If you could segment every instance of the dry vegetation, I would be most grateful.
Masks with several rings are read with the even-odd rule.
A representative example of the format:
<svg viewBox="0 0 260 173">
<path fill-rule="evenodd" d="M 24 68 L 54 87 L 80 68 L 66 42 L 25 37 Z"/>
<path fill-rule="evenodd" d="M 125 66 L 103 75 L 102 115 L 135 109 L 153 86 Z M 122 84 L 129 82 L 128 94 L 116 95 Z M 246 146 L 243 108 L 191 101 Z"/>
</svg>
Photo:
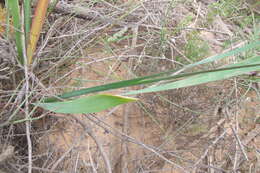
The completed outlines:
<svg viewBox="0 0 260 173">
<path fill-rule="evenodd" d="M 175 0 L 170 1 L 154 0 L 92 0 L 65 0 L 59 2 L 49 15 L 39 42 L 37 53 L 37 61 L 34 65 L 34 70 L 28 74 L 28 78 L 24 78 L 23 70 L 16 62 L 12 38 L 6 39 L 1 35 L 0 42 L 0 173 L 28 172 L 28 156 L 32 157 L 32 172 L 92 172 L 101 173 L 105 172 L 122 173 L 180 173 L 184 172 L 201 173 L 223 173 L 227 172 L 246 173 L 260 173 L 260 96 L 258 84 L 251 82 L 246 76 L 194 87 L 149 94 L 138 95 L 140 101 L 95 114 L 79 115 L 60 115 L 30 106 L 28 111 L 25 104 L 29 105 L 47 96 L 75 89 L 136 77 L 180 67 L 211 55 L 221 53 L 223 50 L 243 44 L 243 40 L 250 40 L 259 28 L 259 6 L 254 1 L 232 0 Z M 30 133 L 33 153 L 28 153 L 25 122 L 30 122 Z M 217 66 L 238 61 L 241 57 L 232 57 L 210 65 Z M 24 103 L 23 93 L 28 91 L 29 103 Z M 24 116 L 30 113 L 30 121 Z"/>
</svg>

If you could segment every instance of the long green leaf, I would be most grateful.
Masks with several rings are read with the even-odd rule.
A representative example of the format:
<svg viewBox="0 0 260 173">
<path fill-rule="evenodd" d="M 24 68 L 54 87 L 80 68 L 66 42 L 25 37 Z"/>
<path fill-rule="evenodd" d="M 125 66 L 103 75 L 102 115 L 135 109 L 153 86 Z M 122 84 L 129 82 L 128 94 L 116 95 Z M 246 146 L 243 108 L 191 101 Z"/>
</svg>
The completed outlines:
<svg viewBox="0 0 260 173">
<path fill-rule="evenodd" d="M 31 22 L 31 0 L 24 0 L 24 19 L 25 23 L 24 21 L 25 24 L 24 29 L 25 27 L 24 31 L 25 29 L 25 40 L 27 44 L 28 42 L 29 37 Z"/>
<path fill-rule="evenodd" d="M 189 73 L 181 74 L 173 76 L 169 76 L 169 74 L 176 72 L 178 70 L 171 70 L 169 71 L 163 72 L 143 77 L 127 80 L 112 83 L 84 89 L 74 91 L 70 92 L 54 97 L 47 98 L 44 102 L 54 102 L 59 100 L 60 99 L 65 99 L 73 97 L 97 92 L 104 91 L 121 88 L 138 85 L 147 84 L 164 80 L 177 79 L 184 77 L 186 77 L 198 74 L 206 73 L 211 71 L 215 71 L 216 70 L 202 71 L 203 72 Z M 240 48 L 238 48 L 222 54 L 207 58 L 206 59 L 193 64 L 185 66 L 182 70 L 186 69 L 191 68 L 198 65 L 211 62 L 215 60 L 218 60 L 222 58 L 238 54 L 239 53 L 243 52 L 256 47 L 260 45 L 260 41 L 256 41 L 258 42 L 253 42 L 246 45 Z M 218 69 L 218 71 L 224 70 L 228 70 L 226 69 Z M 232 66 L 231 69 L 233 69 Z"/>
<path fill-rule="evenodd" d="M 232 56 L 246 51 L 251 49 L 254 48 L 260 47 L 260 41 L 254 41 L 256 42 L 252 42 L 243 46 L 239 48 L 234 49 L 211 57 L 206 58 L 202 60 L 192 64 L 190 64 L 183 68 L 190 68 L 195 66 L 204 64 L 208 63 L 222 59 L 226 57 Z"/>
<path fill-rule="evenodd" d="M 100 94 L 102 95 L 97 95 L 80 98 L 73 100 L 61 102 L 43 103 L 35 104 L 45 109 L 58 113 L 69 113 L 73 114 L 88 113 L 93 113 L 102 111 L 116 106 L 122 104 L 135 101 L 138 99 L 134 98 L 119 96 L 104 94 Z"/>
<path fill-rule="evenodd" d="M 170 80 L 180 79 L 181 78 L 193 76 L 200 74 L 206 74 L 212 72 L 216 72 L 228 70 L 233 71 L 231 70 L 236 69 L 258 67 L 260 66 L 260 64 L 252 64 L 248 65 L 238 66 L 223 68 L 218 69 L 203 71 L 189 73 L 185 73 L 172 76 L 171 75 L 169 76 L 151 79 L 145 77 L 129 80 L 122 81 L 108 84 L 98 86 L 94 87 L 86 88 L 81 90 L 77 90 L 72 92 L 66 93 L 62 95 L 55 97 L 51 97 L 44 100 L 43 102 L 47 103 L 50 102 L 55 102 L 61 99 L 65 99 L 86 94 L 109 90 L 138 85 L 147 84 L 148 84 L 161 81 Z"/>
<path fill-rule="evenodd" d="M 108 84 L 101 85 L 93 87 L 87 88 L 82 89 L 66 93 L 62 94 L 55 97 L 50 97 L 44 100 L 44 102 L 53 102 L 57 101 L 61 99 L 65 99 L 73 97 L 80 96 L 86 94 L 98 92 L 102 91 L 106 91 L 110 90 L 115 89 L 132 86 L 144 84 L 149 83 L 151 83 L 152 82 L 148 79 L 153 79 L 159 76 L 163 76 L 170 73 L 176 72 L 176 70 L 170 70 L 172 71 L 163 72 L 148 76 L 136 78 L 135 79 L 125 80 Z"/>
<path fill-rule="evenodd" d="M 24 64 L 23 51 L 23 45 L 22 36 L 23 34 L 21 28 L 20 11 L 19 4 L 18 0 L 9 0 L 7 4 L 9 14 L 12 16 L 13 20 L 13 25 L 14 27 L 16 48 L 17 48 L 18 59 L 21 64 Z"/>
<path fill-rule="evenodd" d="M 144 93 L 155 92 L 186 87 L 197 85 L 214 81 L 221 80 L 236 76 L 247 73 L 247 72 L 256 71 L 260 70 L 260 56 L 256 56 L 258 57 L 251 58 L 243 61 L 242 62 L 227 66 L 227 68 L 223 70 L 223 69 L 219 70 L 219 69 L 213 71 L 209 71 L 205 73 L 200 74 L 181 80 L 174 82 L 161 85 L 152 87 L 149 87 L 144 89 L 133 91 L 128 92 L 122 95 L 130 95 Z"/>
</svg>

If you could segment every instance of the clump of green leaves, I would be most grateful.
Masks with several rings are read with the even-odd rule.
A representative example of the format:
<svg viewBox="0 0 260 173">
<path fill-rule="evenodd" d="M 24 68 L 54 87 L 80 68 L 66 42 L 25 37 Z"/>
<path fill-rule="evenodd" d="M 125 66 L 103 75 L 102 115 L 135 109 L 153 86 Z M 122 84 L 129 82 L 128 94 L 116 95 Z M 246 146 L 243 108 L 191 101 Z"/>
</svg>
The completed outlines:
<svg viewBox="0 0 260 173">
<path fill-rule="evenodd" d="M 227 0 L 229 1 L 224 0 L 220 0 L 220 1 L 210 4 L 209 9 L 208 17 L 209 21 L 211 21 L 218 15 L 225 18 L 228 18 L 239 15 L 239 9 L 241 6 L 241 1 L 239 0 Z"/>
<path fill-rule="evenodd" d="M 18 57 L 17 57 L 19 62 L 22 64 L 24 64 L 24 53 L 23 55 L 24 49 L 24 45 L 23 38 L 24 38 L 22 26 L 21 20 L 22 21 L 20 14 L 20 10 L 19 1 L 17 0 L 13 0 L 11 1 L 6 1 L 6 5 L 8 10 L 8 16 L 12 17 L 13 21 L 13 24 L 15 36 L 15 40 L 17 51 Z M 9 27 L 10 29 L 9 22 L 8 25 L 7 31 L 10 31 Z M 7 21 L 9 21 L 8 19 Z"/>
<path fill-rule="evenodd" d="M 36 47 L 42 27 L 45 20 L 47 10 L 49 2 L 49 0 L 38 0 L 37 6 L 36 6 L 34 18 L 31 27 L 31 0 L 26 0 L 22 1 L 22 6 L 24 7 L 20 9 L 19 0 L 6 0 L 6 6 L 8 10 L 8 16 L 12 17 L 13 21 L 13 27 L 15 31 L 15 39 L 18 57 L 17 57 L 19 62 L 20 62 L 23 66 L 25 61 L 29 65 L 32 63 L 33 59 L 33 55 L 36 49 Z M 6 30 L 10 31 L 10 28 Z M 20 10 L 23 9 L 23 11 Z"/>
<path fill-rule="evenodd" d="M 208 22 L 212 22 L 217 15 L 227 20 L 230 20 L 237 24 L 237 25 L 243 29 L 254 23 L 255 17 L 251 13 L 253 12 L 248 8 L 240 8 L 244 5 L 245 5 L 244 1 L 238 0 L 227 0 L 229 1 L 224 0 L 220 0 L 220 1 L 213 3 L 209 6 L 209 12 L 207 16 Z M 257 14 L 256 13 L 256 18 L 257 18 Z M 259 19 L 259 14 L 258 17 Z"/>
</svg>

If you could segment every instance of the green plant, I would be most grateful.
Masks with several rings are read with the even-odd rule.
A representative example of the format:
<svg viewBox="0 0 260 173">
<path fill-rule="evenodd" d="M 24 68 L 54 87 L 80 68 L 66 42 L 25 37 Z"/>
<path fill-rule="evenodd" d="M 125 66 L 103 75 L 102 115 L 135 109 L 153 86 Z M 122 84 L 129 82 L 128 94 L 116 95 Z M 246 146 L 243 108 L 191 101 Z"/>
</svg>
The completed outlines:
<svg viewBox="0 0 260 173">
<path fill-rule="evenodd" d="M 35 51 L 37 42 L 45 19 L 48 6 L 49 2 L 49 0 L 39 0 L 36 7 L 34 18 L 31 26 L 31 0 L 24 0 L 22 4 L 23 4 L 23 10 L 21 13 L 19 2 L 19 0 L 14 0 L 10 1 L 6 0 L 6 4 L 8 11 L 8 16 L 13 18 L 13 26 L 15 34 L 15 40 L 17 51 L 18 56 L 17 57 L 18 61 L 23 65 L 29 65 L 32 63 L 33 59 L 33 55 Z M 7 29 L 8 32 L 11 29 Z M 27 62 L 26 64 L 24 63 Z"/>
<path fill-rule="evenodd" d="M 42 103 L 35 104 L 45 109 L 61 113 L 75 113 L 72 105 L 77 105 L 77 107 L 85 107 L 76 113 L 89 113 L 98 112 L 105 109 L 112 107 L 111 104 L 117 105 L 126 103 L 130 101 L 135 101 L 135 98 L 126 98 L 127 100 L 123 99 L 121 103 L 117 100 L 122 96 L 112 96 L 108 99 L 110 103 L 107 107 L 103 105 L 103 100 L 109 95 L 97 95 L 99 100 L 94 100 L 100 105 L 97 107 L 86 107 L 87 101 L 96 96 L 90 96 L 79 98 L 74 99 L 66 101 L 61 101 L 64 99 L 68 99 L 74 97 L 83 95 L 93 93 L 115 89 L 127 87 L 136 85 L 140 85 L 153 83 L 161 81 L 166 81 L 166 84 L 161 84 L 157 86 L 153 86 L 143 89 L 120 94 L 123 95 L 132 95 L 144 93 L 163 91 L 173 89 L 197 85 L 209 82 L 226 79 L 232 77 L 247 73 L 253 71 L 260 70 L 260 56 L 254 56 L 250 58 L 244 60 L 238 63 L 229 65 L 223 68 L 216 69 L 196 72 L 190 73 L 182 73 L 174 75 L 174 73 L 181 72 L 199 65 L 212 62 L 230 56 L 238 54 L 257 47 L 260 45 L 260 41 L 256 41 L 239 48 L 226 52 L 222 54 L 207 58 L 193 64 L 188 65 L 182 69 L 178 70 L 173 70 L 139 78 L 121 81 L 89 88 L 74 91 L 63 94 L 58 96 L 45 99 Z M 70 110 L 67 108 L 70 107 Z"/>
<path fill-rule="evenodd" d="M 207 55 L 209 51 L 209 47 L 206 41 L 203 40 L 198 37 L 198 33 L 196 32 L 192 32 L 188 34 L 187 37 L 188 40 L 184 47 L 184 52 L 185 56 L 190 58 L 193 61 L 197 61 L 201 59 Z"/>
<path fill-rule="evenodd" d="M 8 10 L 8 16 L 12 17 L 13 21 L 13 25 L 15 34 L 15 40 L 17 51 L 18 57 L 17 57 L 19 62 L 22 64 L 24 64 L 24 56 L 23 51 L 24 53 L 24 47 L 23 36 L 24 36 L 22 30 L 22 26 L 20 14 L 20 9 L 18 0 L 14 0 L 12 1 L 6 1 L 6 5 Z M 6 29 L 9 31 L 10 31 L 10 29 Z M 7 21 L 9 21 L 8 19 Z"/>
<path fill-rule="evenodd" d="M 229 65 L 225 67 L 216 69 L 189 73 L 184 73 L 184 71 L 203 64 L 208 63 L 230 56 L 236 55 L 244 52 L 250 49 L 254 49 L 260 46 L 260 41 L 255 41 L 244 46 L 212 57 L 207 58 L 195 63 L 190 64 L 179 70 L 172 70 L 134 79 L 126 80 L 79 90 L 70 92 L 54 97 L 47 98 L 43 101 L 35 104 L 35 105 L 51 111 L 63 113 L 88 113 L 97 112 L 122 104 L 138 100 L 137 99 L 123 96 L 104 94 L 100 94 L 80 98 L 71 99 L 73 97 L 104 91 L 126 87 L 137 85 L 149 84 L 162 81 L 167 82 L 157 86 L 153 86 L 143 89 L 120 94 L 123 95 L 132 95 L 136 94 L 161 91 L 191 86 L 218 80 L 221 80 L 240 75 L 248 72 L 260 70 L 260 57 L 254 54 L 249 58 L 238 63 Z M 24 8 L 24 20 L 21 19 L 20 9 L 18 0 L 13 0 L 11 1 L 6 1 L 10 16 L 12 16 L 15 30 L 15 38 L 19 63 L 23 65 L 30 65 L 33 60 L 33 56 L 40 33 L 42 27 L 46 16 L 49 0 L 39 0 L 35 12 L 35 16 L 30 27 L 31 20 L 30 17 L 30 10 L 31 0 L 23 0 Z M 122 30 L 121 32 L 115 34 L 111 41 L 117 40 L 126 31 Z M 192 47 L 191 49 L 197 49 Z M 64 100 L 65 99 L 69 99 L 71 100 Z M 198 56 L 197 54 L 193 56 Z"/>
<path fill-rule="evenodd" d="M 239 0 L 231 0 L 225 1 L 227 0 L 222 0 L 211 4 L 210 7 L 211 11 L 208 17 L 212 18 L 214 16 L 219 15 L 223 17 L 230 17 L 238 14 L 239 12 L 239 7 L 240 7 L 242 2 Z"/>
</svg>

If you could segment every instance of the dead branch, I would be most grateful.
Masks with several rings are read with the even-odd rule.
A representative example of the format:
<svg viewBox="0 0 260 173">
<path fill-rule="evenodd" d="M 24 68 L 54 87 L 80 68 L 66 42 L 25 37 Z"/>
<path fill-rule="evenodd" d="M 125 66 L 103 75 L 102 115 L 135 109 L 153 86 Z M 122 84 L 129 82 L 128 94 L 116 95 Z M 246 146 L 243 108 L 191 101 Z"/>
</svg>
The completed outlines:
<svg viewBox="0 0 260 173">
<path fill-rule="evenodd" d="M 106 166 L 107 173 L 112 173 L 112 170 L 110 162 L 107 155 L 104 150 L 101 143 L 99 141 L 92 131 L 92 130 L 89 125 L 82 121 L 78 118 L 76 116 L 72 116 L 73 118 L 74 119 L 75 119 L 77 123 L 79 123 L 89 136 L 93 139 L 97 146 L 101 154 L 103 159 Z"/>
</svg>

